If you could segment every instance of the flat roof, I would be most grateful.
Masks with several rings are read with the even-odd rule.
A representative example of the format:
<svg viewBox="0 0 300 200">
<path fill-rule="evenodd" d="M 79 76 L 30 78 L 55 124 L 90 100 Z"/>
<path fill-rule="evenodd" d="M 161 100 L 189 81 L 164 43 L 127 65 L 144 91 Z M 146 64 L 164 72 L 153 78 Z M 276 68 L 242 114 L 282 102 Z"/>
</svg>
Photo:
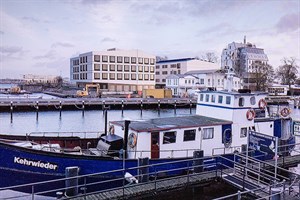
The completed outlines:
<svg viewBox="0 0 300 200">
<path fill-rule="evenodd" d="M 163 131 L 173 129 L 187 128 L 191 128 L 207 126 L 211 126 L 227 124 L 232 124 L 232 121 L 229 121 L 212 118 L 198 115 L 191 115 L 187 116 L 177 117 L 159 118 L 151 119 L 140 121 L 131 121 L 129 128 L 130 129 L 137 132 L 146 132 Z M 110 123 L 116 125 L 120 126 L 124 126 L 124 121 L 113 121 Z"/>
</svg>

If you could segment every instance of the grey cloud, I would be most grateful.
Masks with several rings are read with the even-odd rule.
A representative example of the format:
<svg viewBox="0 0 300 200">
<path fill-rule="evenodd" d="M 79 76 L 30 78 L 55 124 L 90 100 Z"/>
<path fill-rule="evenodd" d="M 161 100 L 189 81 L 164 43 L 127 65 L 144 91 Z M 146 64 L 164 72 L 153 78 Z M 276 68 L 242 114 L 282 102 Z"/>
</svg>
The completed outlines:
<svg viewBox="0 0 300 200">
<path fill-rule="evenodd" d="M 41 55 L 33 57 L 33 58 L 37 60 L 44 59 L 52 59 L 56 58 L 56 52 L 52 50 L 48 52 L 43 55 Z"/>
<path fill-rule="evenodd" d="M 66 48 L 70 47 L 74 47 L 74 45 L 70 43 L 66 42 L 57 42 L 51 45 L 52 48 L 61 47 L 68 47 Z"/>
<path fill-rule="evenodd" d="M 104 38 L 100 41 L 105 42 L 115 42 L 117 40 L 107 37 Z"/>
<path fill-rule="evenodd" d="M 0 34 L 3 35 L 5 33 L 2 31 L 0 31 Z"/>
<path fill-rule="evenodd" d="M 1 46 L 0 49 L 0 53 L 1 57 L 5 59 L 5 57 L 19 57 L 23 55 L 26 51 L 24 51 L 22 47 L 18 46 Z"/>
<path fill-rule="evenodd" d="M 285 32 L 295 31 L 296 30 L 300 28 L 299 15 L 299 13 L 294 13 L 285 15 L 283 17 L 282 16 L 276 25 L 276 29 L 278 33 Z"/>
<path fill-rule="evenodd" d="M 101 5 L 111 2 L 111 0 L 82 0 L 81 3 L 85 5 L 90 5 L 94 6 L 97 5 Z"/>
<path fill-rule="evenodd" d="M 21 19 L 32 22 L 38 23 L 41 21 L 33 17 L 28 17 L 26 16 Z"/>
</svg>

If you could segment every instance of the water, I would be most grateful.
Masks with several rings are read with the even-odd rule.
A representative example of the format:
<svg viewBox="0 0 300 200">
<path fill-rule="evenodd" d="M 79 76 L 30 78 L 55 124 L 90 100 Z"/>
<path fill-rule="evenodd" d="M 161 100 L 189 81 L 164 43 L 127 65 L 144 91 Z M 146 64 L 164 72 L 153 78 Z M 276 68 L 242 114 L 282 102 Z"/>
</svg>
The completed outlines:
<svg viewBox="0 0 300 200">
<path fill-rule="evenodd" d="M 102 110 L 92 110 L 84 111 L 84 116 L 81 110 L 75 111 L 62 111 L 61 118 L 59 111 L 38 112 L 38 120 L 36 112 L 14 112 L 12 122 L 10 113 L 0 113 L 0 133 L 24 135 L 31 132 L 47 132 L 51 131 L 56 132 L 76 132 L 80 131 L 84 132 L 95 131 L 103 131 L 105 122 L 104 115 Z M 173 109 L 161 109 L 160 116 L 157 110 L 143 110 L 142 115 L 140 110 L 124 110 L 123 117 L 121 111 L 122 110 L 108 110 L 108 121 L 114 121 L 127 119 L 132 120 L 138 120 L 155 118 L 160 117 L 166 117 L 181 116 L 190 115 L 190 109 L 176 109 L 176 116 Z M 192 109 L 192 114 L 195 114 L 195 109 Z"/>
</svg>

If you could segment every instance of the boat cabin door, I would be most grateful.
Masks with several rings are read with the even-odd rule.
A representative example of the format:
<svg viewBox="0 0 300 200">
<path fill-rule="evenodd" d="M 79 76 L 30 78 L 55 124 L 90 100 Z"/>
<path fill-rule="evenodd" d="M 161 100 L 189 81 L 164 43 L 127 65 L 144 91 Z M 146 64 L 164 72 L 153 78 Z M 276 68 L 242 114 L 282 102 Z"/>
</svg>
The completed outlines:
<svg viewBox="0 0 300 200">
<path fill-rule="evenodd" d="M 154 158 L 159 158 L 159 132 L 151 132 L 151 156 L 152 160 Z"/>
</svg>

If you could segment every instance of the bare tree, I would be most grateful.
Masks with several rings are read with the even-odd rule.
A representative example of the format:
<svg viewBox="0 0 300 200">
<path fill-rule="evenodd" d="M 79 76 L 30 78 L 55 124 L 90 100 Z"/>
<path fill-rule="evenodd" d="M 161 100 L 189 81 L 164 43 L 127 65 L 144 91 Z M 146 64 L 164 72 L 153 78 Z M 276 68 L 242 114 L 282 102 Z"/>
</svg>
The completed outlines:
<svg viewBox="0 0 300 200">
<path fill-rule="evenodd" d="M 168 60 L 168 57 L 166 56 L 156 56 L 156 62 L 167 60 Z"/>
<path fill-rule="evenodd" d="M 201 56 L 201 59 L 205 60 L 209 62 L 217 63 L 218 61 L 218 56 L 215 56 L 217 55 L 213 52 L 207 52 L 206 54 Z"/>
<path fill-rule="evenodd" d="M 55 76 L 55 87 L 60 88 L 62 87 L 63 82 L 63 78 L 61 76 L 57 76 L 56 78 Z"/>
<path fill-rule="evenodd" d="M 290 58 L 285 58 L 282 60 L 283 64 L 281 67 L 280 65 L 276 72 L 276 74 L 279 78 L 281 81 L 281 83 L 289 86 L 289 90 L 291 90 L 291 85 L 294 84 L 297 78 L 298 70 L 299 66 L 297 65 L 296 60 L 296 59 L 292 57 Z"/>
<path fill-rule="evenodd" d="M 254 65 L 254 69 L 253 72 L 250 73 L 251 81 L 251 82 L 255 84 L 255 90 L 258 91 L 265 91 L 269 85 L 273 82 L 274 76 L 275 75 L 274 70 L 272 66 L 268 64 L 265 64 L 259 61 L 256 61 Z"/>
</svg>

